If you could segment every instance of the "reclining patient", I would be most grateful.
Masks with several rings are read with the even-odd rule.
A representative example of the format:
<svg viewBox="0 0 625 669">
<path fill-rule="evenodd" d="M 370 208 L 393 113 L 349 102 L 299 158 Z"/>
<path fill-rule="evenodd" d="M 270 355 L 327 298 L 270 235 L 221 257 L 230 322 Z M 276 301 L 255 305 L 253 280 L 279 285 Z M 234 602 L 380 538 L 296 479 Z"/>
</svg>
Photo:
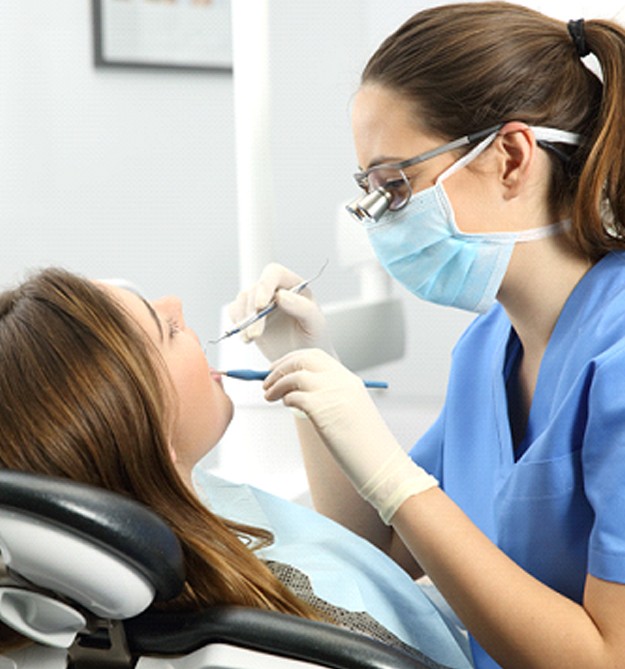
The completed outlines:
<svg viewBox="0 0 625 669">
<path fill-rule="evenodd" d="M 19 286 L 0 295 L 0 467 L 58 476 L 97 486 L 135 498 L 158 513 L 171 526 L 183 547 L 186 569 L 186 586 L 176 599 L 158 606 L 171 610 L 190 611 L 225 603 L 272 610 L 333 623 L 371 636 L 415 655 L 434 659 L 430 666 L 467 667 L 471 666 L 453 632 L 430 600 L 400 567 L 367 542 L 315 512 L 263 493 L 249 494 L 249 489 L 200 474 L 194 483 L 193 468 L 220 439 L 232 418 L 233 408 L 217 374 L 209 366 L 195 333 L 185 326 L 179 301 L 171 297 L 150 303 L 133 292 L 100 282 L 93 282 L 59 269 L 47 269 L 33 275 Z M 0 624 L 0 652 L 18 646 L 24 640 Z"/>
</svg>

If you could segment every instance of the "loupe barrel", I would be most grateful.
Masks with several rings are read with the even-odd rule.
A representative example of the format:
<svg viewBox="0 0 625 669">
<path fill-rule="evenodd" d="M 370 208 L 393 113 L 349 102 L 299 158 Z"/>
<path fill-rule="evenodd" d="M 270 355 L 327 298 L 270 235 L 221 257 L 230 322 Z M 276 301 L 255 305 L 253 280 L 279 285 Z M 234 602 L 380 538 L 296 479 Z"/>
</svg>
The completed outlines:
<svg viewBox="0 0 625 669">
<path fill-rule="evenodd" d="M 365 194 L 346 206 L 347 211 L 360 222 L 368 220 L 378 221 L 389 208 L 391 200 L 391 194 L 380 186 L 370 193 Z"/>
</svg>

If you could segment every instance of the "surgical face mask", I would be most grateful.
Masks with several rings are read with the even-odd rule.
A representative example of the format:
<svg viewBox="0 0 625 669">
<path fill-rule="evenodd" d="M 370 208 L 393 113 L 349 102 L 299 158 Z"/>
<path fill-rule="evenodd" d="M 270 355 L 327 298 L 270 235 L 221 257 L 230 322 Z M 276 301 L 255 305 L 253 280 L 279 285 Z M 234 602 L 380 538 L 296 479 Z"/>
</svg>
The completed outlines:
<svg viewBox="0 0 625 669">
<path fill-rule="evenodd" d="M 493 142 L 498 133 L 494 132 L 440 175 L 433 186 L 413 194 L 407 206 L 396 211 L 387 211 L 377 222 L 372 218 L 362 221 L 375 252 L 386 271 L 415 295 L 428 301 L 479 313 L 487 311 L 495 301 L 516 243 L 540 239 L 561 232 L 566 222 L 518 232 L 486 233 L 462 233 L 456 224 L 453 209 L 443 186 L 443 181 L 473 160 Z"/>
</svg>

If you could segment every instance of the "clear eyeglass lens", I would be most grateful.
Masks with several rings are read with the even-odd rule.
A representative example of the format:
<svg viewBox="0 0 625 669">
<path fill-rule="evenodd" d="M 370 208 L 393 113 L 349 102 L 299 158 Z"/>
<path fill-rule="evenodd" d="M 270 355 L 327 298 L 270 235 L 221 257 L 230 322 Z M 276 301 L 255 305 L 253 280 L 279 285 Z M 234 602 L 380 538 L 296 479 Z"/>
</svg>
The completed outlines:
<svg viewBox="0 0 625 669">
<path fill-rule="evenodd" d="M 396 210 L 401 208 L 407 203 L 411 196 L 411 190 L 407 179 L 401 170 L 375 169 L 370 172 L 367 177 L 367 188 L 368 192 L 372 192 L 378 188 L 382 188 L 392 195 L 389 205 L 389 210 Z"/>
</svg>

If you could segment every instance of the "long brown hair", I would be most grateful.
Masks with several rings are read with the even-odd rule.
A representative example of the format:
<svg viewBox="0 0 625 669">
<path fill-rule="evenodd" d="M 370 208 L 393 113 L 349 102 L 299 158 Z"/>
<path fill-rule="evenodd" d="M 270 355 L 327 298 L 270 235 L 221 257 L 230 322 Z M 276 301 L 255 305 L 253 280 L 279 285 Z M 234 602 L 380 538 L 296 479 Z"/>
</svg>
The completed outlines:
<svg viewBox="0 0 625 669">
<path fill-rule="evenodd" d="M 365 67 L 361 82 L 382 84 L 414 103 L 420 126 L 436 135 L 452 139 L 508 121 L 516 120 L 580 133 L 586 139 L 579 148 L 561 147 L 571 156 L 568 162 L 552 155 L 551 207 L 555 213 L 570 208 L 573 223 L 572 238 L 579 251 L 595 261 L 611 249 L 625 248 L 625 31 L 614 22 L 599 20 L 584 21 L 585 43 L 601 66 L 603 82 L 584 65 L 565 23 L 528 8 L 504 2 L 471 2 L 436 7 L 417 13 L 384 41 Z"/>
<path fill-rule="evenodd" d="M 31 276 L 23 284 L 0 295 L 0 467 L 64 477 L 108 489 L 132 497 L 152 508 L 168 522 L 182 544 L 186 568 L 186 583 L 183 593 L 166 606 L 182 610 L 193 610 L 224 602 L 274 610 L 315 618 L 315 613 L 277 580 L 250 549 L 249 544 L 259 545 L 272 539 L 269 533 L 222 519 L 206 509 L 184 485 L 171 462 L 166 435 L 171 412 L 165 372 L 147 336 L 109 295 L 91 282 L 60 269 L 48 269 Z"/>
</svg>

